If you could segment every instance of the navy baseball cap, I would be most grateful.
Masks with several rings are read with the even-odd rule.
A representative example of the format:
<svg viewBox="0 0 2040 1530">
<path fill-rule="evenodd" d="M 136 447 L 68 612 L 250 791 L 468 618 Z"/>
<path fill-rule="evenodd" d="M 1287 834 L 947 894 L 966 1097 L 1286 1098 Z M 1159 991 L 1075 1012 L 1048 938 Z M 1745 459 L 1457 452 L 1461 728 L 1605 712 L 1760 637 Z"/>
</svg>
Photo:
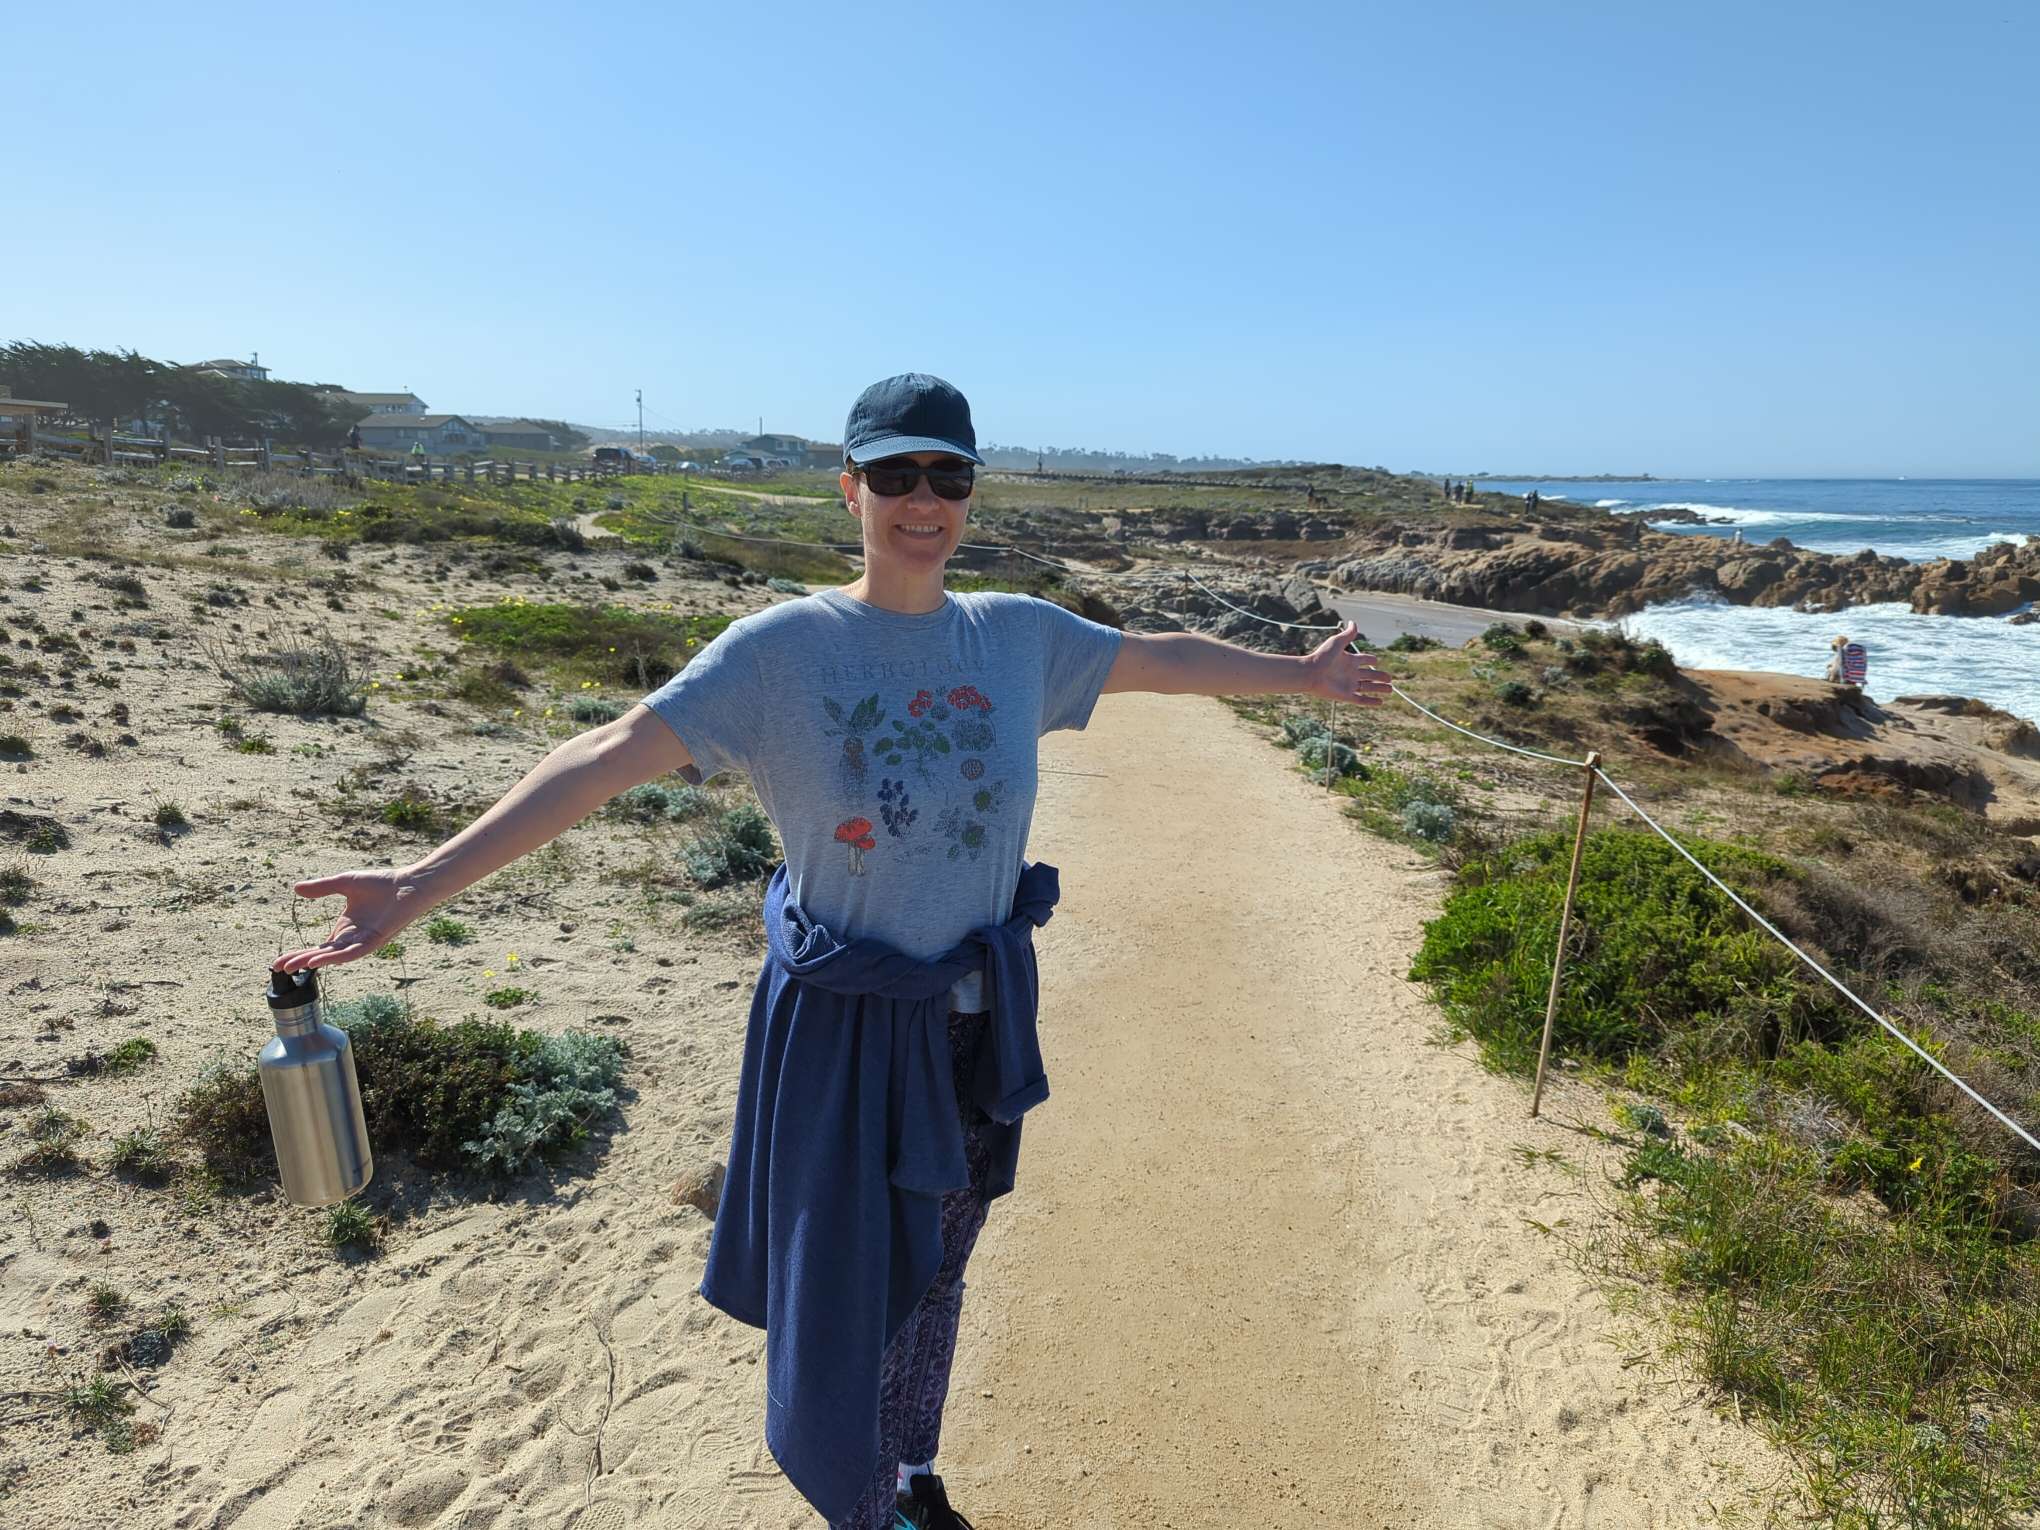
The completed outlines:
<svg viewBox="0 0 2040 1530">
<path fill-rule="evenodd" d="M 844 451 L 847 462 L 860 465 L 879 459 L 913 453 L 947 452 L 981 465 L 984 459 L 978 454 L 968 401 L 952 384 L 931 375 L 912 373 L 887 378 L 866 388 L 851 407 L 844 430 Z"/>
</svg>

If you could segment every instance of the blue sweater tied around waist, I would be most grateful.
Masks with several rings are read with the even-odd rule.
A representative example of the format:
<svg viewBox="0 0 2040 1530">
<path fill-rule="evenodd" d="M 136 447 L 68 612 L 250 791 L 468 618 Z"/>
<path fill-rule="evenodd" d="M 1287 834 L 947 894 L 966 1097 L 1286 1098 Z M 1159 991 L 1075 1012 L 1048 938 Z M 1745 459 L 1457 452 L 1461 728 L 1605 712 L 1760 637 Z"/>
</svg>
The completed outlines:
<svg viewBox="0 0 2040 1530">
<path fill-rule="evenodd" d="M 1034 863 L 1022 869 L 1007 922 L 978 928 L 940 957 L 920 961 L 876 940 L 846 940 L 811 919 L 789 895 L 783 864 L 770 880 L 763 911 L 769 948 L 752 1003 L 726 1178 L 700 1292 L 723 1312 L 766 1331 L 767 1443 L 789 1480 L 827 1520 L 844 1517 L 868 1487 L 878 1466 L 882 1352 L 927 1291 L 941 1259 L 940 1196 L 969 1184 L 949 1040 L 949 990 L 968 972 L 984 970 L 992 1030 L 980 1052 L 972 1093 L 992 1124 L 981 1129 L 992 1151 L 991 1198 L 1013 1188 L 1023 1113 L 1049 1095 L 1036 1033 L 1039 990 L 1033 935 L 1060 899 L 1057 869 Z"/>
</svg>

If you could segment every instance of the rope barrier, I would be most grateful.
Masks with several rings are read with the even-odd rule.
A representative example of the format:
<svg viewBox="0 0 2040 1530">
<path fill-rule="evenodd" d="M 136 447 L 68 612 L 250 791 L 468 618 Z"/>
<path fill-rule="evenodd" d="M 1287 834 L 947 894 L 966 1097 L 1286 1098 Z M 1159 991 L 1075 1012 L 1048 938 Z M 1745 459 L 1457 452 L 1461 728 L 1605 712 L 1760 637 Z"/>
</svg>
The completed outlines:
<svg viewBox="0 0 2040 1530">
<path fill-rule="evenodd" d="M 1592 772 L 1636 815 L 1750 918 L 1849 1001 L 2035 1151 L 2040 1151 L 2040 1139 L 1966 1082 L 1820 964 L 1697 859 L 1633 799 L 1597 764 L 1591 764 Z M 1481 735 L 1443 718 L 1393 685 L 1393 693 L 1420 713 L 1469 738 L 1489 746 L 1576 769 L 1587 768 L 1591 762 L 1568 760 Z M 1191 581 L 1221 604 L 1252 619 L 1292 630 L 1333 631 L 1324 625 L 1279 622 L 1238 607 L 1187 574 Z"/>
<path fill-rule="evenodd" d="M 1704 865 L 1637 804 L 1605 771 L 1596 767 L 1595 774 L 1645 823 L 1755 922 L 1852 1003 L 2035 1150 L 2040 1152 L 2040 1140 L 1926 1051 L 1876 1009 L 1867 1003 L 1788 937 Z"/>
</svg>

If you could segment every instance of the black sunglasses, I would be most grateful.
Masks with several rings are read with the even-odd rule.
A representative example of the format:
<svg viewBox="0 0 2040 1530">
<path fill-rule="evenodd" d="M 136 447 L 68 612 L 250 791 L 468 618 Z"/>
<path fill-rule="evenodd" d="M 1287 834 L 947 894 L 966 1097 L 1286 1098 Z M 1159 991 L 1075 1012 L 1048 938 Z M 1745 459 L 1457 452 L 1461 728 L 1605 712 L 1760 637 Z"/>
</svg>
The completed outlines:
<svg viewBox="0 0 2040 1530">
<path fill-rule="evenodd" d="M 956 501 L 968 498 L 974 489 L 974 468 L 969 463 L 924 468 L 907 458 L 883 460 L 863 465 L 858 469 L 875 494 L 889 497 L 909 495 L 925 475 L 933 493 L 939 498 Z"/>
</svg>

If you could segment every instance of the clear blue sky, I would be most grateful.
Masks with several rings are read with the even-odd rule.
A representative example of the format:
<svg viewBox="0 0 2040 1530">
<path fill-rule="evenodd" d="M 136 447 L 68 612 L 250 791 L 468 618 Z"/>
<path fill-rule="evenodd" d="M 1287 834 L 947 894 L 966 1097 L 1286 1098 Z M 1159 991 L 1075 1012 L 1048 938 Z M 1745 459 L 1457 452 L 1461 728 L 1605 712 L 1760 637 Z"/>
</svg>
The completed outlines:
<svg viewBox="0 0 2040 1530">
<path fill-rule="evenodd" d="M 896 370 L 938 371 L 970 394 L 984 440 L 1476 470 L 2040 477 L 2040 12 L 2030 2 L 1793 4 L 788 6 L 452 5 L 15 7 L 5 23 L 8 172 L 0 182 L 0 336 L 127 348 L 176 361 L 256 351 L 285 378 L 419 392 L 437 409 L 625 422 L 640 385 L 654 423 L 765 426 L 833 441 L 859 387 Z"/>
</svg>

